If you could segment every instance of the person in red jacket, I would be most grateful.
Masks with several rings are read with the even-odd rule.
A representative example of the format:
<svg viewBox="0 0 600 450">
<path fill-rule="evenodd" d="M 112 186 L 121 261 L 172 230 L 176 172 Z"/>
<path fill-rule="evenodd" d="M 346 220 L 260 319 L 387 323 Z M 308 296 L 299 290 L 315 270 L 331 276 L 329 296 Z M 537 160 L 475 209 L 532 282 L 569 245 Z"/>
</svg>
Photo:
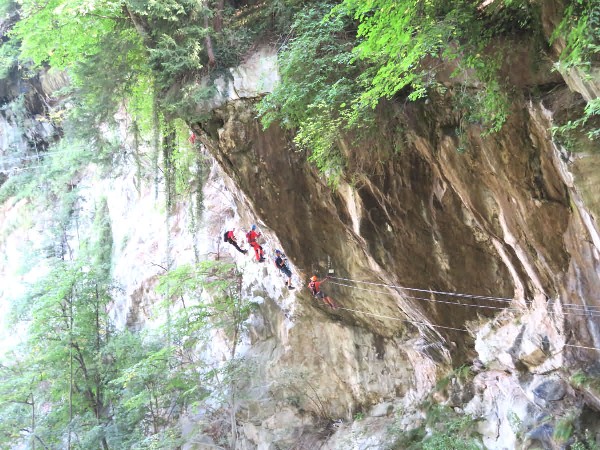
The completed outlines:
<svg viewBox="0 0 600 450">
<path fill-rule="evenodd" d="M 246 254 L 249 250 L 241 249 L 239 246 L 237 242 L 234 234 L 235 228 L 231 230 L 226 232 L 225 236 L 226 238 L 226 242 L 227 242 L 233 246 L 241 253 Z"/>
<path fill-rule="evenodd" d="M 311 292 L 315 298 L 320 298 L 329 306 L 333 309 L 337 309 L 337 306 L 332 299 L 323 292 L 320 288 L 320 284 L 326 281 L 328 277 L 326 277 L 324 281 L 319 281 L 316 276 L 312 276 L 308 285 Z"/>
<path fill-rule="evenodd" d="M 259 262 L 264 262 L 264 252 L 262 248 L 258 243 L 256 239 L 261 236 L 261 232 L 256 232 L 256 225 L 253 224 L 250 230 L 247 232 L 246 237 L 249 244 L 255 251 L 256 260 Z"/>
</svg>

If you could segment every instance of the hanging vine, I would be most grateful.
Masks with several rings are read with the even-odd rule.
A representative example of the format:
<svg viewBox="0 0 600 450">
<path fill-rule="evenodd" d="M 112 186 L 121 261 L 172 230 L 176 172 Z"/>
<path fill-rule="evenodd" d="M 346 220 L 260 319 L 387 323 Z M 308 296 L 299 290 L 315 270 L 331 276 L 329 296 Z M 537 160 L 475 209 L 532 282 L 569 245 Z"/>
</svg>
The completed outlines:
<svg viewBox="0 0 600 450">
<path fill-rule="evenodd" d="M 139 126 L 137 120 L 134 119 L 132 126 L 133 140 L 133 154 L 136 167 L 136 171 L 134 185 L 139 194 L 141 191 L 141 185 L 142 171 L 140 153 L 140 131 Z"/>
<path fill-rule="evenodd" d="M 159 101 L 156 86 L 153 90 L 154 95 L 152 105 L 152 112 L 153 132 L 152 145 L 153 149 L 152 154 L 152 165 L 154 176 L 154 183 L 155 199 L 158 199 L 160 172 L 159 163 L 159 154 L 161 130 L 161 124 L 159 112 Z"/>
<path fill-rule="evenodd" d="M 162 139 L 163 165 L 165 191 L 166 199 L 165 197 L 167 216 L 172 213 L 175 201 L 176 193 L 176 188 L 175 184 L 176 178 L 173 156 L 176 149 L 176 138 L 177 134 L 172 122 L 166 122 L 164 126 L 164 133 Z"/>
</svg>

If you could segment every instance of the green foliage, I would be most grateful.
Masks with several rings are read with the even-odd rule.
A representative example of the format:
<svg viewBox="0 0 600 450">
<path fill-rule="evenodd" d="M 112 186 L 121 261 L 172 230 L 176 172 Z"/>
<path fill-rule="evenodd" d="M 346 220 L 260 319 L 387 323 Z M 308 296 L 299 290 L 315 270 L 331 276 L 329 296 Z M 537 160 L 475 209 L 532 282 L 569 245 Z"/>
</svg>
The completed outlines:
<svg viewBox="0 0 600 450">
<path fill-rule="evenodd" d="M 62 448 L 68 435 L 77 440 L 76 448 L 105 448 L 107 432 L 114 423 L 110 406 L 115 394 L 109 390 L 109 383 L 122 369 L 121 361 L 131 361 L 121 356 L 131 354 L 134 346 L 130 340 L 127 348 L 120 349 L 106 310 L 113 289 L 110 273 L 112 239 L 106 201 L 101 200 L 96 209 L 94 222 L 87 239 L 83 239 L 76 259 L 68 259 L 68 255 L 62 254 L 46 259 L 49 273 L 30 288 L 26 300 L 26 307 L 21 314 L 28 325 L 27 342 L 18 350 L 19 358 L 12 358 L 2 373 L 3 386 L 12 386 L 10 391 L 0 390 L 0 415 L 10 417 L 8 424 L 21 423 L 22 436 L 32 449 L 34 443 L 43 442 L 47 448 Z M 15 436 L 3 431 L 0 435 L 0 443 L 15 443 Z"/>
<path fill-rule="evenodd" d="M 496 1 L 482 9 L 478 2 L 457 2 L 435 1 L 430 2 L 378 0 L 367 2 L 347 0 L 335 10 L 350 14 L 359 21 L 358 34 L 360 42 L 355 49 L 357 57 L 372 64 L 373 69 L 363 74 L 362 81 L 366 87 L 360 98 L 362 104 L 375 107 L 381 98 L 391 98 L 405 88 L 410 88 L 409 99 L 415 100 L 426 95 L 428 91 L 440 89 L 434 78 L 436 70 L 428 60 L 441 58 L 460 63 L 454 75 L 468 76 L 472 70 L 478 79 L 465 81 L 463 85 L 483 83 L 486 89 L 477 89 L 477 97 L 473 98 L 471 107 L 466 111 L 468 120 L 481 123 L 491 131 L 499 131 L 506 118 L 508 107 L 507 92 L 498 79 L 497 69 L 500 56 L 488 47 L 492 38 L 515 28 L 525 28 L 529 26 L 531 14 L 527 1 L 508 2 Z"/>
<path fill-rule="evenodd" d="M 578 371 L 572 375 L 570 380 L 572 385 L 578 388 L 586 386 L 589 382 L 589 377 L 582 371 Z"/>
<path fill-rule="evenodd" d="M 47 153 L 43 157 L 43 162 L 38 169 L 34 188 L 39 191 L 35 194 L 46 193 L 47 200 L 53 200 L 62 197 L 65 192 L 70 192 L 70 188 L 73 186 L 78 175 L 88 163 L 98 161 L 98 155 L 91 152 L 89 147 L 82 142 L 61 140 L 56 145 L 49 148 Z"/>
<path fill-rule="evenodd" d="M 183 310 L 175 320 L 174 333 L 180 333 L 176 339 L 180 339 L 183 345 L 188 347 L 210 328 L 219 328 L 225 330 L 234 342 L 238 340 L 244 322 L 252 310 L 252 304 L 242 299 L 239 290 L 239 274 L 233 264 L 216 261 L 203 261 L 192 265 L 183 265 L 170 271 L 160 278 L 156 290 L 171 299 L 189 299 L 194 303 Z M 213 302 L 207 302 L 203 295 L 204 290 L 212 298 Z M 184 342 L 189 338 L 193 340 L 188 343 Z"/>
<path fill-rule="evenodd" d="M 157 2 L 141 0 L 114 1 L 56 0 L 40 3 L 35 0 L 22 0 L 20 10 L 21 18 L 10 32 L 10 39 L 0 52 L 0 59 L 5 55 L 7 71 L 11 65 L 15 50 L 19 49 L 19 64 L 23 67 L 31 63 L 66 70 L 71 81 L 70 86 L 58 95 L 69 97 L 69 108 L 53 117 L 69 139 L 85 141 L 94 152 L 104 155 L 102 162 L 109 167 L 123 161 L 127 149 L 119 139 L 114 115 L 124 106 L 135 127 L 137 158 L 139 146 L 148 143 L 158 149 L 162 134 L 176 116 L 195 121 L 197 103 L 210 98 L 217 92 L 212 83 L 219 76 L 230 74 L 228 68 L 238 63 L 241 56 L 249 47 L 258 30 L 263 30 L 270 19 L 261 8 L 234 8 L 229 6 L 218 12 L 214 3 L 191 0 L 172 0 Z M 259 20 L 260 24 L 250 23 L 251 18 Z M 183 169 L 182 176 L 190 172 Z M 170 157 L 163 161 L 170 164 Z M 169 195 L 170 205 L 174 199 Z"/>
<path fill-rule="evenodd" d="M 344 169 L 346 157 L 340 149 L 342 136 L 352 136 L 357 130 L 368 131 L 373 109 L 385 98 L 392 99 L 400 95 L 415 101 L 433 91 L 442 92 L 446 90 L 436 80 L 440 59 L 458 66 L 453 76 L 459 79 L 455 106 L 461 119 L 461 131 L 467 123 L 480 124 L 486 133 L 499 131 L 508 116 L 510 104 L 509 91 L 497 73 L 503 56 L 501 50 L 490 45 L 495 37 L 534 28 L 534 9 L 527 0 L 490 2 L 483 9 L 478 2 L 448 2 L 440 0 L 424 2 L 412 0 L 347 0 L 334 7 L 326 2 L 309 4 L 295 16 L 291 37 L 285 41 L 279 56 L 281 84 L 258 105 L 264 127 L 275 121 L 297 132 L 295 141 L 301 148 L 309 150 L 311 161 L 335 183 Z"/>
<path fill-rule="evenodd" d="M 12 70 L 17 66 L 19 51 L 18 42 L 11 40 L 6 42 L 5 42 L 0 45 L 0 79 L 4 79 L 8 78 Z"/>
<path fill-rule="evenodd" d="M 565 123 L 552 128 L 553 137 L 570 150 L 575 152 L 581 149 L 586 149 L 590 146 L 584 146 L 578 145 L 582 133 L 589 141 L 594 141 L 600 137 L 600 98 L 589 100 L 586 105 L 582 116 L 574 119 L 569 120 Z"/>
<path fill-rule="evenodd" d="M 170 271 L 160 278 L 156 289 L 159 294 L 168 295 L 175 297 L 189 294 L 198 295 L 204 288 L 205 290 L 226 292 L 232 282 L 225 278 L 231 276 L 234 272 L 235 268 L 234 264 L 215 261 L 204 261 L 194 265 L 182 265 Z"/>
<path fill-rule="evenodd" d="M 0 200 L 4 201 L 14 194 L 18 198 L 33 198 L 45 202 L 47 207 L 51 205 L 55 208 L 64 211 L 66 217 L 70 214 L 73 204 L 77 198 L 77 184 L 82 171 L 91 163 L 102 165 L 107 164 L 112 160 L 112 148 L 101 149 L 83 141 L 64 138 L 48 148 L 46 152 L 39 154 L 39 160 L 33 162 L 33 167 L 25 167 L 23 171 L 16 176 L 11 176 L 8 180 L 0 189 Z"/>
<path fill-rule="evenodd" d="M 600 3 L 596 0 L 575 0 L 567 4 L 562 21 L 553 33 L 552 40 L 564 40 L 564 48 L 560 56 L 560 60 L 557 66 L 562 71 L 577 70 L 584 79 L 595 76 L 593 70 L 598 68 L 598 56 L 600 52 Z M 600 135 L 600 126 L 598 122 L 600 111 L 600 99 L 591 99 L 587 104 L 582 116 L 553 128 L 553 135 L 564 143 L 576 141 L 579 132 L 584 132 L 589 140 L 596 140 Z M 570 151 L 576 151 L 580 146 L 567 144 Z"/>
<path fill-rule="evenodd" d="M 522 436 L 523 428 L 523 420 L 512 410 L 507 412 L 506 417 L 512 431 L 519 440 Z"/>
<path fill-rule="evenodd" d="M 263 32 L 271 30 L 278 35 L 289 36 L 291 31 L 290 28 L 294 21 L 295 14 L 307 3 L 302 0 L 272 0 L 262 4 L 256 10 L 260 14 L 260 18 L 251 17 L 258 26 L 256 31 Z"/>
<path fill-rule="evenodd" d="M 149 54 L 149 63 L 158 76 L 159 87 L 166 88 L 171 86 L 174 80 L 183 75 L 198 70 L 202 68 L 201 59 L 201 50 L 200 41 L 204 36 L 205 32 L 202 27 L 194 26 L 188 26 L 182 33 L 186 37 L 181 42 L 168 35 L 164 34 L 158 37 L 158 41 L 155 48 L 150 49 Z"/>
<path fill-rule="evenodd" d="M 31 415 L 35 407 L 34 398 L 32 394 L 35 383 L 35 377 L 30 374 L 29 361 L 23 361 L 17 352 L 10 352 L 5 358 L 12 360 L 12 364 L 8 365 L 0 365 L 0 409 L 3 419 L 0 423 L 0 443 L 5 442 L 15 442 L 22 438 L 22 434 L 21 430 L 28 430 L 31 425 Z"/>
<path fill-rule="evenodd" d="M 473 374 L 469 365 L 462 365 L 462 366 L 452 369 L 447 375 L 440 378 L 436 384 L 436 391 L 441 391 L 445 389 L 452 381 L 454 379 L 464 384 L 473 378 Z"/>
<path fill-rule="evenodd" d="M 235 27 L 236 11 L 230 7 L 219 13 L 206 3 L 189 0 L 172 0 L 157 2 L 150 2 L 135 0 L 126 1 L 126 7 L 139 32 L 143 33 L 148 53 L 148 63 L 154 73 L 159 89 L 166 91 L 175 84 L 190 80 L 193 84 L 199 81 L 199 76 L 207 74 L 211 66 L 229 67 L 238 63 L 240 56 L 251 44 L 250 36 L 245 28 Z M 218 13 L 224 24 L 219 30 L 215 29 L 213 22 Z M 183 98 L 170 98 L 169 104 L 181 102 Z"/>
<path fill-rule="evenodd" d="M 20 0 L 20 19 L 14 27 L 10 34 L 11 38 L 18 38 L 21 42 L 20 48 L 22 61 L 29 59 L 38 65 L 46 62 L 55 69 L 64 69 L 75 66 L 84 56 L 95 55 L 106 50 L 102 46 L 103 38 L 115 31 L 115 24 L 120 15 L 120 3 L 107 0 L 90 3 L 85 0 L 51 0 L 41 3 L 36 0 Z"/>
<path fill-rule="evenodd" d="M 390 450 L 479 450 L 481 446 L 481 441 L 474 429 L 475 422 L 473 418 L 468 415 L 461 415 L 456 413 L 449 407 L 436 404 L 426 404 L 426 422 L 423 427 L 411 430 L 399 432 L 396 441 Z"/>
<path fill-rule="evenodd" d="M 27 296 L 27 309 L 20 315 L 29 323 L 27 343 L 10 362 L 0 367 L 0 414 L 3 418 L 0 428 L 0 446 L 22 438 L 24 443 L 43 441 L 48 448 L 59 448 L 71 436 L 73 448 L 175 448 L 182 444 L 178 420 L 191 406 L 199 403 L 210 393 L 230 407 L 235 415 L 236 404 L 229 397 L 249 375 L 250 365 L 236 357 L 235 350 L 243 325 L 252 307 L 240 298 L 238 274 L 232 265 L 212 262 L 179 268 L 161 279 L 161 287 L 169 297 L 185 297 L 190 304 L 174 311 L 168 301 L 167 312 L 173 316 L 158 330 L 144 333 L 120 332 L 113 328 L 107 313 L 112 291 L 110 265 L 113 242 L 106 201 L 102 198 L 96 206 L 94 222 L 88 239 L 83 239 L 75 259 L 67 259 L 64 254 L 48 260 L 49 270 L 46 276 L 32 287 Z M 230 361 L 218 367 L 208 367 L 198 357 L 197 348 L 209 340 L 209 334 L 216 328 L 222 328 L 231 338 Z M 210 303 L 196 291 L 210 293 Z"/>
<path fill-rule="evenodd" d="M 437 18 L 450 12 L 438 2 L 427 2 L 378 0 L 367 2 L 362 2 L 355 0 L 347 0 L 335 10 L 352 15 L 359 23 L 357 34 L 360 41 L 355 50 L 358 58 L 375 62 L 375 70 L 366 73 L 365 82 L 369 83 L 367 89 L 361 96 L 361 101 L 372 107 L 376 106 L 380 98 L 389 98 L 408 85 L 415 85 L 413 99 L 423 95 L 422 87 L 426 82 L 426 73 L 417 67 L 426 55 L 437 56 L 439 52 L 452 38 L 453 25 Z"/>
<path fill-rule="evenodd" d="M 216 329 L 222 330 L 228 336 L 229 354 L 226 363 L 215 366 L 201 366 L 197 361 L 195 374 L 207 383 L 210 393 L 212 401 L 216 401 L 228 410 L 232 427 L 230 431 L 230 446 L 235 447 L 237 432 L 234 424 L 239 402 L 236 399 L 253 370 L 252 364 L 242 358 L 238 358 L 236 351 L 247 319 L 252 310 L 252 304 L 241 298 L 241 278 L 234 265 L 217 261 L 205 261 L 192 265 L 186 265 L 170 271 L 160 278 L 157 291 L 167 296 L 167 300 L 180 298 L 183 308 L 178 309 L 172 319 L 167 321 L 165 333 L 176 349 L 176 353 L 183 356 L 185 361 L 194 361 L 193 350 L 202 347 L 212 339 L 212 332 Z M 168 317 L 171 317 L 171 304 L 168 300 L 165 306 Z M 185 298 L 192 302 L 187 307 Z"/>
<path fill-rule="evenodd" d="M 330 104 L 333 109 L 341 108 L 345 101 L 352 99 L 352 78 L 358 75 L 358 71 L 350 66 L 352 42 L 347 40 L 345 29 L 349 23 L 341 17 L 336 17 L 329 20 L 322 20 L 323 16 L 331 9 L 332 5 L 324 4 L 306 9 L 298 14 L 292 29 L 294 34 L 283 48 L 278 60 L 282 81 L 273 93 L 267 96 L 260 107 L 263 124 L 268 127 L 275 119 L 286 128 L 293 128 L 298 126 L 312 114 L 305 108 L 322 103 Z"/>
<path fill-rule="evenodd" d="M 187 410 L 192 400 L 197 401 L 202 398 L 197 370 L 198 365 L 183 361 L 178 357 L 175 347 L 168 347 L 156 336 L 147 338 L 143 343 L 138 338 L 125 335 L 126 341 L 132 341 L 138 348 L 133 347 L 134 353 L 125 357 L 127 362 L 118 376 L 110 381 L 110 385 L 119 402 L 115 404 L 115 413 L 121 426 L 117 429 L 121 436 L 112 436 L 122 442 L 126 440 L 132 445 L 141 440 L 144 435 L 150 434 L 154 435 L 172 425 L 172 420 Z M 119 347 L 126 348 L 120 343 Z"/>
<path fill-rule="evenodd" d="M 30 411 L 22 411 L 21 420 L 26 420 L 34 414 L 37 418 L 26 428 L 32 438 L 41 439 L 46 445 L 59 446 L 63 441 L 68 428 L 93 447 L 100 448 L 103 435 L 97 431 L 107 420 L 104 410 L 106 397 L 104 390 L 106 379 L 111 377 L 111 369 L 103 367 L 104 348 L 112 331 L 106 313 L 110 287 L 108 272 L 97 256 L 110 254 L 111 241 L 101 218 L 106 208 L 99 209 L 95 228 L 100 232 L 99 240 L 81 248 L 80 260 L 70 260 L 59 259 L 49 260 L 50 270 L 46 277 L 33 286 L 29 294 L 29 313 L 28 342 L 23 350 L 22 377 L 28 381 Z M 12 404 L 11 400 L 4 397 L 3 403 Z"/>
<path fill-rule="evenodd" d="M 124 102 L 128 107 L 128 112 L 138 121 L 149 122 L 153 109 L 147 105 L 148 99 L 152 100 L 152 78 L 145 59 L 143 45 L 139 35 L 133 30 L 125 28 L 101 37 L 100 42 L 105 51 L 93 54 L 79 61 L 76 67 L 71 70 L 71 89 L 70 98 L 76 108 L 69 108 L 67 128 L 77 126 L 70 135 L 98 142 L 102 138 L 98 130 L 101 125 L 114 123 L 114 114 Z"/>
<path fill-rule="evenodd" d="M 7 104 L 2 106 L 2 110 L 4 110 L 7 117 L 14 125 L 24 130 L 27 128 L 26 123 L 30 115 L 27 109 L 26 103 L 26 99 L 25 94 L 20 94 L 20 95 Z M 9 143 L 9 147 L 14 143 Z"/>
<path fill-rule="evenodd" d="M 356 80 L 361 70 L 353 62 L 352 48 L 353 42 L 350 29 L 351 24 L 347 17 L 340 15 L 322 19 L 332 8 L 332 4 L 324 3 L 314 6 L 310 5 L 298 13 L 292 28 L 294 34 L 283 47 L 279 57 L 279 68 L 281 76 L 281 82 L 272 93 L 266 96 L 259 106 L 259 113 L 262 117 L 262 122 L 265 127 L 276 121 L 286 128 L 297 129 L 296 142 L 302 148 L 310 149 L 311 161 L 334 182 L 338 179 L 344 166 L 344 160 L 339 145 L 341 134 L 350 124 L 350 114 L 353 100 L 361 92 Z M 359 125 L 357 119 L 353 125 Z"/>
<path fill-rule="evenodd" d="M 52 1 L 38 6 L 35 1 L 25 0 L 22 9 L 22 18 L 11 31 L 11 38 L 21 42 L 21 61 L 33 60 L 37 64 L 47 63 L 54 69 L 66 69 L 70 77 L 71 86 L 60 94 L 69 96 L 70 106 L 58 123 L 63 126 L 66 138 L 84 141 L 95 151 L 108 157 L 102 161 L 109 164 L 116 162 L 112 155 L 117 155 L 122 146 L 115 133 L 107 133 L 106 124 L 115 128 L 114 115 L 124 103 L 128 108 L 128 112 L 147 134 L 151 133 L 153 121 L 153 76 L 148 64 L 147 51 L 140 36 L 123 13 L 123 7 L 118 3 L 107 1 L 91 2 L 83 1 Z"/>
<path fill-rule="evenodd" d="M 72 83 L 61 95 L 69 96 L 70 110 L 55 112 L 66 138 L 49 148 L 32 167 L 2 184 L 0 195 L 3 200 L 16 195 L 29 198 L 55 214 L 44 225 L 48 228 L 47 275 L 29 289 L 14 316 L 28 321 L 28 341 L 21 358 L 1 368 L 0 411 L 0 447 L 21 437 L 32 446 L 35 439 L 49 448 L 60 448 L 70 437 L 75 448 L 175 448 L 182 444 L 176 421 L 193 404 L 201 401 L 209 392 L 202 381 L 224 383 L 221 396 L 225 398 L 249 372 L 247 363 L 237 358 L 235 350 L 252 305 L 242 301 L 236 271 L 230 266 L 205 263 L 173 275 L 188 278 L 183 284 L 165 287 L 169 297 L 181 298 L 183 307 L 174 312 L 169 304 L 170 319 L 158 333 L 139 334 L 115 331 L 106 312 L 114 289 L 111 280 L 112 235 L 106 200 L 99 200 L 90 237 L 82 237 L 76 250 L 69 238 L 78 209 L 77 183 L 89 163 L 111 167 L 126 153 L 115 131 L 114 113 L 124 106 L 132 120 L 132 132 L 136 137 L 135 151 L 145 142 L 156 143 L 166 135 L 171 139 L 165 159 L 176 194 L 192 195 L 194 177 L 199 183 L 198 152 L 187 144 L 187 127 L 171 118 L 179 112 L 168 104 L 180 106 L 211 94 L 206 88 L 190 89 L 188 99 L 161 95 L 175 83 L 197 82 L 208 56 L 204 44 L 212 36 L 217 65 L 234 61 L 249 42 L 245 33 L 225 28 L 219 33 L 212 28 L 212 12 L 197 1 L 169 2 L 54 1 L 38 4 L 32 0 L 23 0 L 23 20 L 12 30 L 10 45 L 3 48 L 7 71 L 13 63 L 14 50 L 20 48 L 20 65 L 29 60 L 67 70 Z M 211 330 L 221 326 L 231 338 L 230 361 L 222 367 L 205 367 L 195 354 L 195 348 L 205 342 Z M 194 291 L 208 292 L 214 300 L 205 304 Z M 235 11 L 227 10 L 225 20 L 228 25 L 235 19 Z M 234 398 L 228 400 L 235 415 Z"/>
<path fill-rule="evenodd" d="M 600 445 L 596 441 L 594 437 L 590 431 L 586 430 L 583 439 L 576 438 L 576 441 L 570 447 L 571 450 L 600 450 Z"/>
<path fill-rule="evenodd" d="M 558 420 L 555 425 L 553 434 L 553 438 L 560 444 L 564 444 L 570 439 L 573 434 L 574 429 L 573 426 L 574 416 L 570 416 L 568 417 L 564 417 Z"/>
<path fill-rule="evenodd" d="M 0 15 L 1 17 L 6 19 L 7 18 L 12 14 L 14 14 L 17 8 L 17 4 L 16 4 L 15 0 L 0 0 Z"/>
<path fill-rule="evenodd" d="M 82 250 L 87 253 L 91 265 L 101 278 L 108 280 L 111 275 L 111 267 L 113 244 L 113 239 L 108 206 L 106 198 L 101 198 L 95 209 L 96 211 L 92 231 L 93 240 L 92 238 L 87 246 L 85 241 Z"/>
<path fill-rule="evenodd" d="M 581 370 L 579 370 L 572 375 L 570 379 L 571 384 L 575 387 L 579 389 L 589 389 L 594 390 L 600 392 L 600 379 L 596 376 L 592 376 L 587 374 Z"/>
<path fill-rule="evenodd" d="M 564 69 L 575 67 L 586 72 L 592 67 L 597 54 L 600 53 L 600 3 L 596 0 L 576 0 L 568 2 L 561 22 L 554 32 L 552 38 L 553 40 L 564 39 L 566 44 L 560 56 L 560 67 Z"/>
<path fill-rule="evenodd" d="M 171 191 L 178 196 L 187 198 L 193 201 L 194 195 L 202 189 L 202 186 L 206 180 L 206 175 L 202 170 L 205 163 L 205 157 L 200 153 L 196 147 L 188 142 L 189 130 L 187 124 L 180 120 L 173 121 L 174 144 L 172 150 L 169 154 L 169 166 L 172 168 Z"/>
<path fill-rule="evenodd" d="M 31 192 L 25 188 L 27 187 L 34 186 L 34 173 L 31 171 L 23 171 L 9 177 L 0 187 L 0 204 L 2 204 L 10 198 L 15 198 L 16 200 L 27 197 Z"/>
</svg>

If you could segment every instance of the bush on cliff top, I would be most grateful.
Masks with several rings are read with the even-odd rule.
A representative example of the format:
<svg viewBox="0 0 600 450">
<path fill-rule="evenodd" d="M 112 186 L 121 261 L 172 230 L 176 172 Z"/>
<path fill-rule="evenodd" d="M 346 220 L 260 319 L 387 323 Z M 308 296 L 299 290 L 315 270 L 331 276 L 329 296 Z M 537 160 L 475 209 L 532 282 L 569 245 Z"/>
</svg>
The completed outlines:
<svg viewBox="0 0 600 450">
<path fill-rule="evenodd" d="M 322 171 L 339 176 L 344 166 L 340 142 L 342 134 L 368 126 L 371 112 L 382 100 L 402 97 L 415 100 L 444 89 L 436 80 L 438 61 L 451 60 L 459 62 L 456 74 L 462 75 L 470 86 L 482 86 L 477 95 L 471 95 L 468 102 L 457 101 L 456 109 L 466 122 L 479 123 L 488 133 L 500 130 L 509 112 L 508 89 L 498 75 L 499 62 L 503 55 L 489 45 L 496 36 L 529 29 L 534 21 L 534 11 L 528 1 L 496 1 L 482 8 L 480 2 L 442 1 L 423 2 L 412 0 L 346 0 L 332 8 L 329 3 L 311 4 L 297 16 L 292 35 L 282 48 L 280 55 L 281 84 L 262 101 L 259 111 L 265 127 L 276 119 L 285 127 L 297 130 L 296 142 L 311 151 L 311 158 Z"/>
</svg>

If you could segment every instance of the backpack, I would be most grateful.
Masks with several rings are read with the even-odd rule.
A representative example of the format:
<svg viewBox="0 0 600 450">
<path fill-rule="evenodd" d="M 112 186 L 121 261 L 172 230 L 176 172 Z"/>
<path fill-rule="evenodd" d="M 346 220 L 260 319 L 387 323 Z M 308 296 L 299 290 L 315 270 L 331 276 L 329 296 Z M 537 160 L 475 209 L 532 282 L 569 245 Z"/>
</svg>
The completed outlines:
<svg viewBox="0 0 600 450">
<path fill-rule="evenodd" d="M 281 270 L 283 267 L 287 267 L 287 259 L 284 254 L 280 254 L 282 255 L 274 258 L 274 263 L 277 268 Z M 278 259 L 281 259 L 282 266 L 278 265 Z"/>
<path fill-rule="evenodd" d="M 228 242 L 228 235 L 229 231 L 226 231 L 223 236 L 223 240 L 224 242 Z"/>
</svg>

